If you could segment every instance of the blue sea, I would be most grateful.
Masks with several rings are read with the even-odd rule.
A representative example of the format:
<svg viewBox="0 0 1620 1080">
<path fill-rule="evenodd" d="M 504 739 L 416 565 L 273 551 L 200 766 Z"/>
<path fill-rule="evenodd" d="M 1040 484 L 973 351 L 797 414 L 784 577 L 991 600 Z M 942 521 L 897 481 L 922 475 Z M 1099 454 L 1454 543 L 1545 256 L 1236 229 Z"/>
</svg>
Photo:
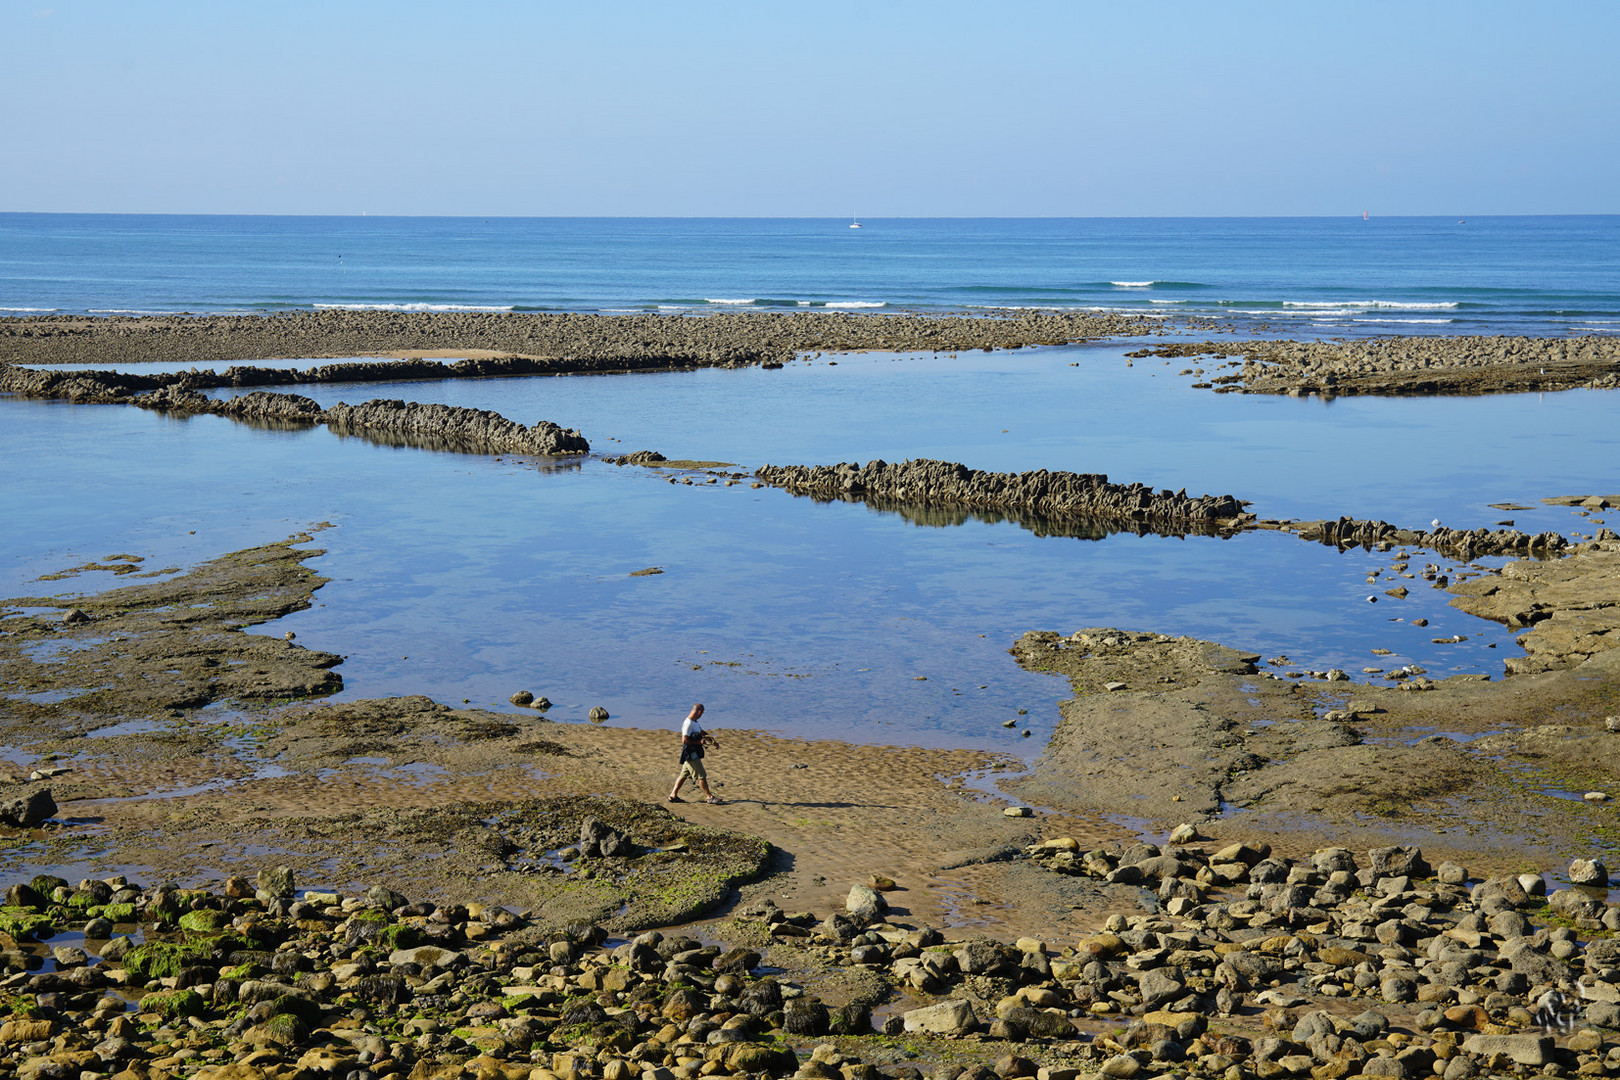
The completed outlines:
<svg viewBox="0 0 1620 1080">
<path fill-rule="evenodd" d="M 1611 390 L 1425 399 L 1297 399 L 1194 391 L 1185 361 L 1126 358 L 1140 338 L 1083 345 L 955 355 L 879 353 L 801 359 L 782 368 L 295 388 L 326 403 L 392 397 L 493 409 L 526 424 L 545 418 L 583 431 L 595 451 L 582 461 L 482 457 L 389 446 L 317 429 L 286 431 L 128 408 L 0 399 L 0 596 L 99 589 L 126 582 L 93 573 L 46 584 L 39 575 L 122 552 L 178 567 L 327 522 L 313 567 L 330 578 L 311 609 L 258 629 L 344 656 L 345 699 L 410 693 L 504 709 L 516 689 L 550 696 L 555 720 L 580 723 L 596 704 L 630 727 L 668 726 L 701 699 L 713 724 L 880 744 L 970 746 L 1034 757 L 1053 728 L 1066 684 L 1016 667 L 1006 650 L 1023 631 L 1115 626 L 1211 639 L 1290 661 L 1276 671 L 1398 667 L 1500 675 L 1515 636 L 1449 608 L 1445 593 L 1393 577 L 1393 553 L 1343 552 L 1269 532 L 1231 538 L 1040 533 L 994 517 L 909 516 L 760 489 L 607 464 L 600 455 L 643 449 L 738 466 L 935 457 L 995 470 L 1062 469 L 1246 499 L 1261 517 L 1367 517 L 1589 535 L 1603 518 L 1540 502 L 1545 496 L 1620 491 L 1620 396 Z M 1063 220 L 801 220 L 146 217 L 0 214 L 0 308 L 9 313 L 267 312 L 338 308 L 694 313 L 753 309 L 995 313 L 1018 307 L 1108 311 L 1216 317 L 1234 330 L 1304 337 L 1400 333 L 1608 334 L 1620 329 L 1620 218 Z"/>
<path fill-rule="evenodd" d="M 1620 216 L 1542 216 L 1474 218 L 916 219 L 849 221 L 821 219 L 530 219 L 0 214 L 0 314 L 73 313 L 265 312 L 327 308 L 445 311 L 705 312 L 748 309 L 990 313 L 1011 308 L 1125 312 L 1160 317 L 1206 315 L 1264 333 L 1307 335 L 1422 333 L 1603 334 L 1620 332 Z"/>
</svg>

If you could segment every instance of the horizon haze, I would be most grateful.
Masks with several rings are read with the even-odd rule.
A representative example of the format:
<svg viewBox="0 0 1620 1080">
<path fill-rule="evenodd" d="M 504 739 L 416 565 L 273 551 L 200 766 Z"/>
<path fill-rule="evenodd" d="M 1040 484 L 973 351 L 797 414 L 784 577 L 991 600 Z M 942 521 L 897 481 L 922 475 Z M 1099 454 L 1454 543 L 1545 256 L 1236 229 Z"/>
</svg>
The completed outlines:
<svg viewBox="0 0 1620 1080">
<path fill-rule="evenodd" d="M 1034 0 L 995 8 L 972 2 L 788 5 L 703 2 L 679 7 L 618 0 L 582 7 L 554 4 L 290 3 L 267 9 L 181 0 L 152 8 L 98 0 L 8 3 L 0 7 L 0 31 L 11 44 L 0 88 L 10 105 L 0 125 L 10 151 L 0 165 L 0 210 L 17 212 L 540 217 L 1098 217 L 1463 216 L 1618 212 L 1620 67 L 1613 64 L 1620 8 L 1587 0 L 1531 9 L 1508 3 L 1206 5 L 1186 2 L 1109 5 Z"/>
</svg>

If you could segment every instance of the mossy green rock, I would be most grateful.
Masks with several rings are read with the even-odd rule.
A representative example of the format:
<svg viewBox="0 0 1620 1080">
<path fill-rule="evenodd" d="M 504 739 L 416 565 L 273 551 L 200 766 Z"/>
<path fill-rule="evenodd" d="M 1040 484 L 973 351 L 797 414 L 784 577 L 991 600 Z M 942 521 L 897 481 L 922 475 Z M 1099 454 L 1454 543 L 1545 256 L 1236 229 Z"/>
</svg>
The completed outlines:
<svg viewBox="0 0 1620 1080">
<path fill-rule="evenodd" d="M 179 917 L 179 927 L 188 934 L 205 935 L 213 935 L 230 926 L 232 918 L 223 911 L 210 909 L 188 911 Z"/>
<path fill-rule="evenodd" d="M 178 920 L 183 910 L 182 904 L 174 893 L 162 893 L 153 899 L 146 909 L 146 917 L 152 920 L 172 924 Z"/>
<path fill-rule="evenodd" d="M 293 1045 L 302 1041 L 309 1033 L 309 1025 L 298 1015 L 291 1013 L 281 1013 L 272 1017 L 259 1027 L 274 1041 L 283 1045 Z"/>
<path fill-rule="evenodd" d="M 143 981 L 176 976 L 182 968 L 208 958 L 211 954 L 211 950 L 189 945 L 180 945 L 162 942 L 148 942 L 130 949 L 125 956 L 123 966 L 133 976 Z"/>
<path fill-rule="evenodd" d="M 132 903 L 111 903 L 104 906 L 99 914 L 113 923 L 131 923 L 136 921 L 136 906 Z"/>
<path fill-rule="evenodd" d="M 321 1020 L 321 1008 L 318 1002 L 309 997 L 298 994 L 284 994 L 274 999 L 272 1006 L 275 1015 L 289 1014 L 295 1016 L 308 1025 L 313 1026 Z"/>
<path fill-rule="evenodd" d="M 34 876 L 29 883 L 32 888 L 43 897 L 51 897 L 57 888 L 66 888 L 69 884 L 66 879 L 53 875 L 42 874 Z"/>
<path fill-rule="evenodd" d="M 378 936 L 377 941 L 385 950 L 392 951 L 414 948 L 426 939 L 418 927 L 408 924 L 396 924 L 388 927 Z"/>
<path fill-rule="evenodd" d="M 0 931 L 5 933 L 18 940 L 31 940 L 41 936 L 49 936 L 53 928 L 53 920 L 48 916 L 28 908 L 16 907 L 0 907 Z"/>
<path fill-rule="evenodd" d="M 184 989 L 172 991 L 158 991 L 145 995 L 140 999 L 139 1006 L 143 1012 L 156 1013 L 167 1019 L 175 1019 L 184 1017 L 201 1016 L 206 1012 L 207 1004 L 200 994 L 192 990 Z"/>
</svg>

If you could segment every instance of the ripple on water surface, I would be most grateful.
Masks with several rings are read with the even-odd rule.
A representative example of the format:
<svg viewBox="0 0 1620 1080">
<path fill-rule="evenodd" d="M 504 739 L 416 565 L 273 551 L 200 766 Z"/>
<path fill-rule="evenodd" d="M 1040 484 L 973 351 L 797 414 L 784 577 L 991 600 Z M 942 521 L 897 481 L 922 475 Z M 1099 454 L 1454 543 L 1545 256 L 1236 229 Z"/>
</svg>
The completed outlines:
<svg viewBox="0 0 1620 1080">
<path fill-rule="evenodd" d="M 312 568 L 331 579 L 308 609 L 260 629 L 342 655 L 346 699 L 414 693 L 516 713 L 506 698 L 521 688 L 553 699 L 552 720 L 580 721 L 598 704 L 625 726 L 671 726 L 692 700 L 708 702 L 712 723 L 874 743 L 968 746 L 1030 757 L 1043 745 L 1069 688 L 1055 677 L 1019 670 L 1005 651 L 1024 630 L 1114 626 L 1213 639 L 1313 670 L 1420 665 L 1436 677 L 1469 671 L 1497 675 L 1517 648 L 1506 629 L 1456 613 L 1442 591 L 1414 585 L 1403 599 L 1383 594 L 1397 553 L 1340 552 L 1275 533 L 1209 537 L 1041 535 L 1014 522 L 972 515 L 911 515 L 793 497 L 771 488 L 669 484 L 667 472 L 589 461 L 558 473 L 533 460 L 429 452 L 337 437 L 323 428 L 287 431 L 99 406 L 0 400 L 0 449 L 19 466 L 0 478 L 0 497 L 22 517 L 0 542 L 0 568 L 17 596 L 42 572 L 128 548 L 168 563 L 192 562 L 330 521 Z M 655 448 L 672 457 L 757 464 L 935 457 L 1006 472 L 1050 467 L 1252 499 L 1262 516 L 1372 516 L 1403 523 L 1490 526 L 1509 516 L 1525 531 L 1592 529 L 1578 513 L 1538 505 L 1554 474 L 1562 492 L 1613 487 L 1602 474 L 1620 450 L 1610 419 L 1614 397 L 1596 392 L 1433 400 L 1341 399 L 1333 403 L 1194 392 L 1162 367 L 1126 367 L 1116 346 L 933 357 L 852 356 L 782 369 L 297 388 L 325 403 L 389 396 L 494 409 L 525 424 L 544 418 L 584 430 L 600 453 Z M 1494 432 L 1489 454 L 1461 451 L 1481 429 Z"/>
</svg>

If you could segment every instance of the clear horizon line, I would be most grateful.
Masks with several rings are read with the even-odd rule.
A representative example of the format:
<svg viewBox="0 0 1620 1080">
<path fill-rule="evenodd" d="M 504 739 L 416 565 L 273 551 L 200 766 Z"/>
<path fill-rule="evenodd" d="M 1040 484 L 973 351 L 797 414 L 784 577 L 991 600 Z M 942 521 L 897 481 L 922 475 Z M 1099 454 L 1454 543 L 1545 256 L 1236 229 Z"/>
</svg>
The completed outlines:
<svg viewBox="0 0 1620 1080">
<path fill-rule="evenodd" d="M 380 213 L 311 213 L 211 211 L 66 211 L 0 210 L 0 216 L 214 217 L 434 219 L 483 220 L 574 220 L 843 221 L 844 215 L 765 215 L 657 214 L 574 214 Z M 979 220 L 1029 221 L 1073 220 L 1333 220 L 1361 218 L 1361 211 L 1344 214 L 1244 214 L 990 215 L 951 214 L 937 215 L 883 215 L 863 218 L 866 222 L 886 221 Z M 1443 213 L 1369 215 L 1371 220 L 1551 217 L 1620 217 L 1620 212 L 1502 212 L 1472 213 L 1460 211 Z"/>
</svg>

